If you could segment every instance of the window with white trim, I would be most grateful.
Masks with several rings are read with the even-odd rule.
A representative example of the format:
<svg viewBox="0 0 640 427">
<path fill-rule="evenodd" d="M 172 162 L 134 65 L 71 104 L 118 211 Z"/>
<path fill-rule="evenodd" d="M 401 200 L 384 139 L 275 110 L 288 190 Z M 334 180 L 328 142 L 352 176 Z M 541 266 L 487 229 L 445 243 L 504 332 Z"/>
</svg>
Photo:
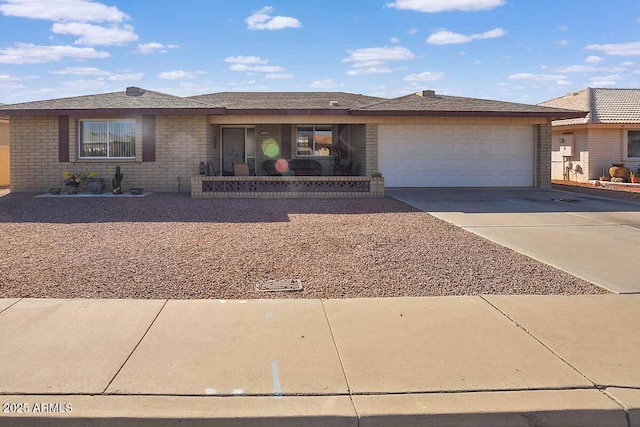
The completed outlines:
<svg viewBox="0 0 640 427">
<path fill-rule="evenodd" d="M 333 141 L 333 131 L 332 126 L 297 126 L 296 151 L 296 156 L 306 156 L 327 157 L 331 155 L 330 147 Z"/>
<path fill-rule="evenodd" d="M 628 130 L 627 147 L 627 157 L 632 158 L 640 158 L 640 130 Z"/>
<path fill-rule="evenodd" d="M 122 159 L 126 159 L 135 158 L 135 144 L 136 124 L 135 120 L 81 120 L 79 126 L 79 158 Z"/>
</svg>

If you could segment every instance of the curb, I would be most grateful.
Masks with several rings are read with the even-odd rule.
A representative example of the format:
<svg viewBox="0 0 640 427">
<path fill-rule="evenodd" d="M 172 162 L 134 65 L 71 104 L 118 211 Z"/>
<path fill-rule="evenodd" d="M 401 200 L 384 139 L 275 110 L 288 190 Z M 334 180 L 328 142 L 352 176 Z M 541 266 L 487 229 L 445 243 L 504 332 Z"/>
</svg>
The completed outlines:
<svg viewBox="0 0 640 427">
<path fill-rule="evenodd" d="M 321 396 L 261 397 L 245 396 L 229 397 L 207 396 L 139 396 L 101 395 L 96 396 L 62 395 L 51 396 L 37 395 L 0 395 L 3 409 L 7 403 L 29 404 L 28 412 L 0 413 L 0 426 L 22 427 L 57 426 L 101 426 L 112 425 L 125 426 L 246 426 L 257 427 L 292 426 L 317 427 L 326 426 L 345 427 L 444 426 L 491 427 L 540 425 L 549 426 L 576 426 L 621 427 L 636 426 L 620 404 L 597 389 L 559 390 L 494 392 Z"/>
</svg>

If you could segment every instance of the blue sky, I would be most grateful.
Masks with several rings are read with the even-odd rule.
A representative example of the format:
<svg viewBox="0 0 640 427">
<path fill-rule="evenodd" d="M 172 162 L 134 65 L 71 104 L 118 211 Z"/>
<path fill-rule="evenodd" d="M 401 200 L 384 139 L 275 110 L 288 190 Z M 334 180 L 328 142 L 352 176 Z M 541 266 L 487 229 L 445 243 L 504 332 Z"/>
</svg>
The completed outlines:
<svg viewBox="0 0 640 427">
<path fill-rule="evenodd" d="M 138 86 L 182 96 L 223 91 L 344 91 L 392 98 L 425 89 L 433 89 L 443 94 L 535 103 L 586 87 L 640 87 L 640 0 L 350 0 L 266 1 L 172 0 L 136 1 L 106 0 L 0 0 L 0 102 L 11 103 L 123 90 L 127 86 Z"/>
</svg>

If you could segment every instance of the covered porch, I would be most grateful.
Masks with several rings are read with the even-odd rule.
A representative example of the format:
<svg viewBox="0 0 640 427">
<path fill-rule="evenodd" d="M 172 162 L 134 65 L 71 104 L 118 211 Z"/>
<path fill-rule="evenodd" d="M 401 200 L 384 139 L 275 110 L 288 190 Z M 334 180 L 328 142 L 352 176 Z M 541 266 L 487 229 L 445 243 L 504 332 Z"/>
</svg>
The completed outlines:
<svg viewBox="0 0 640 427">
<path fill-rule="evenodd" d="M 357 123 L 335 123 L 335 117 L 327 116 L 286 117 L 286 123 L 273 117 L 255 116 L 250 117 L 210 116 L 209 131 L 211 144 L 207 151 L 208 159 L 201 164 L 200 175 L 192 178 L 191 193 L 193 197 L 379 197 L 384 195 L 384 179 L 377 174 L 377 153 L 372 150 L 376 127 L 369 124 Z"/>
</svg>

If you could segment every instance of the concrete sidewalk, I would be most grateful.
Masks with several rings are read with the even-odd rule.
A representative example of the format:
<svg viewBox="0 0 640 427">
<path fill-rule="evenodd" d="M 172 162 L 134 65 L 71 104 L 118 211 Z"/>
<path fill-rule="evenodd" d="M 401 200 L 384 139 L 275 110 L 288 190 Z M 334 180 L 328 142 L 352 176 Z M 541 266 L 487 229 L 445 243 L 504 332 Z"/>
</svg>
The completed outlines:
<svg viewBox="0 0 640 427">
<path fill-rule="evenodd" d="M 322 300 L 192 300 L 188 301 L 0 299 L 0 402 L 0 426 L 188 425 L 261 426 L 530 426 L 640 426 L 640 295 L 608 295 L 604 296 L 506 296 Z"/>
</svg>

